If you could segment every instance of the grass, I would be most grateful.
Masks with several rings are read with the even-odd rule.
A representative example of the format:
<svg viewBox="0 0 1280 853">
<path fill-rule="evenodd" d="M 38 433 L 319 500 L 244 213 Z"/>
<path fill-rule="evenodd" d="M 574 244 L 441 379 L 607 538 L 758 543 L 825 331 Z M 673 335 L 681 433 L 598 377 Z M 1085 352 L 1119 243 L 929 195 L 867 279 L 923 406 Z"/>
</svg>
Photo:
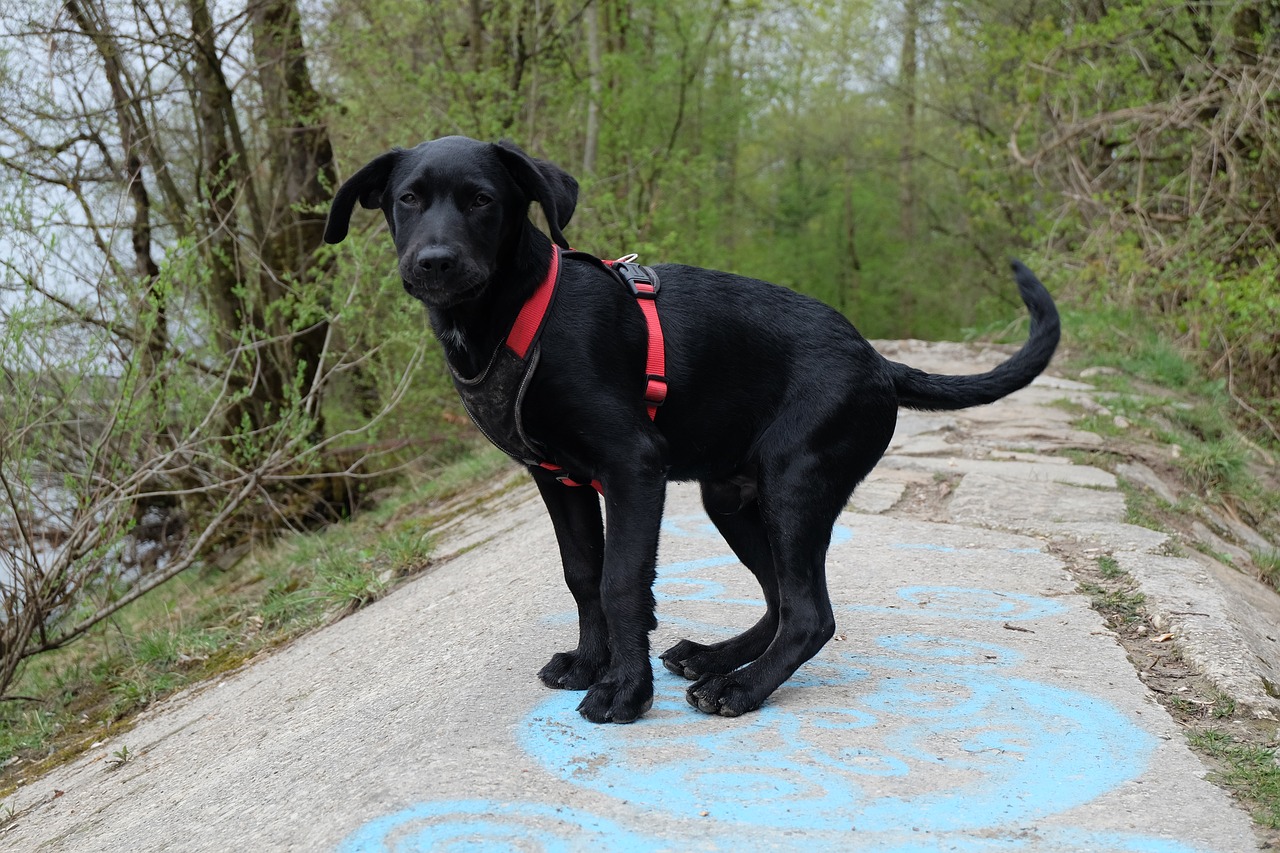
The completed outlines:
<svg viewBox="0 0 1280 853">
<path fill-rule="evenodd" d="M 1109 556 L 1101 556 L 1097 560 L 1099 571 L 1104 578 L 1111 580 L 1115 580 L 1126 576 L 1124 570 L 1120 568 L 1118 561 L 1113 557 Z"/>
<path fill-rule="evenodd" d="M 1173 506 L 1142 486 L 1121 480 L 1120 487 L 1126 498 L 1126 522 L 1164 532 L 1189 531 L 1188 521 L 1198 519 L 1215 528 L 1214 513 L 1239 518 L 1273 541 L 1280 539 L 1280 479 L 1274 463 L 1279 448 L 1267 449 L 1265 437 L 1250 438 L 1241 432 L 1231 414 L 1238 410 L 1223 381 L 1208 376 L 1174 344 L 1161 338 L 1138 318 L 1115 309 L 1063 313 L 1066 347 L 1088 355 L 1069 356 L 1073 368 L 1106 367 L 1112 370 L 1091 376 L 1088 381 L 1106 392 L 1104 411 L 1064 402 L 1060 405 L 1077 416 L 1077 426 L 1106 437 L 1108 451 L 1074 451 L 1073 460 L 1115 471 L 1117 464 L 1136 458 L 1160 469 L 1158 473 L 1181 482 L 1183 495 Z M 1275 558 L 1255 550 L 1253 562 L 1261 579 L 1280 590 L 1280 569 Z M 1219 529 L 1219 533 L 1230 541 L 1235 534 Z"/>
<path fill-rule="evenodd" d="M 237 668 L 256 655 L 384 597 L 398 581 L 427 569 L 441 504 L 510 464 L 502 454 L 485 446 L 439 471 L 426 473 L 356 518 L 315 532 L 287 536 L 262 547 L 226 571 L 209 566 L 195 568 L 138 600 L 78 643 L 28 660 L 0 709 L 0 797 L 12 789 L 20 777 L 38 773 L 79 753 L 93 742 L 126 730 L 133 713 L 182 688 Z M 115 758 L 121 766 L 133 756 L 127 750 Z"/>
<path fill-rule="evenodd" d="M 1081 592 L 1090 596 L 1092 606 L 1101 613 L 1122 623 L 1140 619 L 1145 598 L 1142 594 L 1123 589 L 1109 588 L 1089 582 L 1082 582 L 1079 587 Z"/>
<path fill-rule="evenodd" d="M 1183 453 L 1178 457 L 1178 464 L 1191 484 L 1203 494 L 1220 493 L 1242 495 L 1253 485 L 1247 480 L 1247 458 L 1240 442 L 1229 439 L 1210 440 L 1185 444 Z"/>
<path fill-rule="evenodd" d="M 1269 549 L 1267 550 L 1255 550 L 1251 552 L 1252 559 L 1258 570 L 1261 580 L 1280 590 L 1280 549 Z"/>
<path fill-rule="evenodd" d="M 1210 510 L 1246 521 L 1274 543 L 1280 535 L 1280 486 L 1274 465 L 1278 449 L 1267 436 L 1245 436 L 1231 416 L 1238 408 L 1221 381 L 1208 377 L 1173 344 L 1158 337 L 1141 319 L 1106 310 L 1065 316 L 1066 340 L 1088 354 L 1088 361 L 1076 360 L 1076 369 L 1101 365 L 1117 371 L 1089 377 L 1089 382 L 1106 392 L 1105 411 L 1065 406 L 1077 416 L 1077 425 L 1106 437 L 1107 452 L 1089 452 L 1077 461 L 1115 470 L 1117 462 L 1138 459 L 1161 469 L 1158 473 L 1181 482 L 1184 494 L 1172 505 L 1148 489 L 1120 478 L 1119 486 L 1126 498 L 1126 522 L 1165 532 L 1190 532 L 1190 521 L 1199 519 L 1213 527 Z M 1217 767 L 1212 777 L 1246 804 L 1260 826 L 1280 830 L 1280 765 L 1276 757 L 1275 731 L 1242 716 L 1231 696 L 1210 689 L 1197 701 L 1170 693 L 1165 704 L 1189 727 L 1189 743 Z M 1143 599 L 1113 558 L 1097 558 L 1097 574 L 1079 585 L 1113 626 L 1142 620 Z M 1258 577 L 1280 590 L 1280 549 L 1273 547 L 1250 552 Z M 1117 416 L 1128 422 L 1123 429 L 1117 426 Z"/>
<path fill-rule="evenodd" d="M 1280 766 L 1277 762 L 1275 749 L 1241 741 L 1222 729 L 1209 728 L 1189 734 L 1189 740 L 1192 746 L 1218 761 L 1221 769 L 1213 774 L 1214 779 L 1232 790 L 1250 809 L 1255 819 L 1264 826 L 1274 829 L 1280 828 Z"/>
</svg>

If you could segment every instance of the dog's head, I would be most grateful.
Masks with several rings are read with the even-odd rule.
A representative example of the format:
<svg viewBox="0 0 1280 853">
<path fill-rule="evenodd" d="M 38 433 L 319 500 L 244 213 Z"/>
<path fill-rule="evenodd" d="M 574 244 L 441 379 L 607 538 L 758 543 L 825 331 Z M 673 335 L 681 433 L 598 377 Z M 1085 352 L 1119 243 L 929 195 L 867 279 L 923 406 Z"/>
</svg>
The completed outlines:
<svg viewBox="0 0 1280 853">
<path fill-rule="evenodd" d="M 371 160 L 340 187 L 333 200 L 324 236 L 329 244 L 344 240 L 356 201 L 367 209 L 381 208 L 389 227 L 399 256 L 399 269 L 406 291 L 432 308 L 448 308 L 478 297 L 485 290 L 504 259 L 511 256 L 523 228 L 532 227 L 527 218 L 530 202 L 537 201 L 544 210 L 554 243 L 569 248 L 561 230 L 568 224 L 577 203 L 577 181 L 555 165 L 534 158 L 507 141 L 491 144 L 456 136 L 427 141 L 409 150 L 395 149 Z"/>
</svg>

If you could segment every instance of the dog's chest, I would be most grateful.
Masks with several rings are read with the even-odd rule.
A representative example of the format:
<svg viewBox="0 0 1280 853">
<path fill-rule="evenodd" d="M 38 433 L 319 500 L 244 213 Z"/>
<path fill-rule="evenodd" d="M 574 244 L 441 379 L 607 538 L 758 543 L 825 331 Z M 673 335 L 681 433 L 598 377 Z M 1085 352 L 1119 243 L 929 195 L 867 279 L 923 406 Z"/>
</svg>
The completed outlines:
<svg viewBox="0 0 1280 853">
<path fill-rule="evenodd" d="M 539 455 L 524 431 L 521 415 L 524 396 L 538 364 L 540 351 L 536 344 L 523 359 L 506 346 L 500 346 L 486 368 L 475 378 L 464 378 L 450 368 L 453 382 L 471 419 L 490 442 L 514 459 L 528 465 L 537 465 Z"/>
</svg>

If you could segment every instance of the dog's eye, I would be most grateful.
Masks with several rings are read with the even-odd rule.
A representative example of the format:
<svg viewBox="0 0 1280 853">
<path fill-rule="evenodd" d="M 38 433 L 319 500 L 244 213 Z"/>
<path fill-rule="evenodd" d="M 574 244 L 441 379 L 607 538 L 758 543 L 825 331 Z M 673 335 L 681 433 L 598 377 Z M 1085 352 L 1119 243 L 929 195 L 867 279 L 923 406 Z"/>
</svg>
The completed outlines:
<svg viewBox="0 0 1280 853">
<path fill-rule="evenodd" d="M 493 201 L 492 197 L 484 193 L 480 193 L 475 198 L 472 205 L 473 209 L 487 206 Z"/>
<path fill-rule="evenodd" d="M 409 192 L 399 196 L 399 201 L 407 205 L 412 205 L 416 203 L 417 199 L 413 193 Z"/>
</svg>

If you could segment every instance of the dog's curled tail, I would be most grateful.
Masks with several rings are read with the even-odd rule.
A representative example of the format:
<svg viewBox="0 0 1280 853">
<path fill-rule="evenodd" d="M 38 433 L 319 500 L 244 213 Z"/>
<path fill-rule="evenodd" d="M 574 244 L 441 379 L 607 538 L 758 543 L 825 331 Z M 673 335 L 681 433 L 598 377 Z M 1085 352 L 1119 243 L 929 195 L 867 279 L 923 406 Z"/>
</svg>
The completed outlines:
<svg viewBox="0 0 1280 853">
<path fill-rule="evenodd" d="M 1029 384 L 1048 365 L 1060 339 L 1059 315 L 1052 298 L 1044 286 L 1026 266 L 1015 260 L 1010 263 L 1022 297 L 1031 314 L 1030 334 L 1027 341 L 1017 353 L 991 371 L 981 374 L 956 376 L 929 374 L 899 363 L 891 362 L 894 372 L 894 383 L 900 405 L 909 408 L 927 410 L 951 410 L 991 403 Z"/>
</svg>

